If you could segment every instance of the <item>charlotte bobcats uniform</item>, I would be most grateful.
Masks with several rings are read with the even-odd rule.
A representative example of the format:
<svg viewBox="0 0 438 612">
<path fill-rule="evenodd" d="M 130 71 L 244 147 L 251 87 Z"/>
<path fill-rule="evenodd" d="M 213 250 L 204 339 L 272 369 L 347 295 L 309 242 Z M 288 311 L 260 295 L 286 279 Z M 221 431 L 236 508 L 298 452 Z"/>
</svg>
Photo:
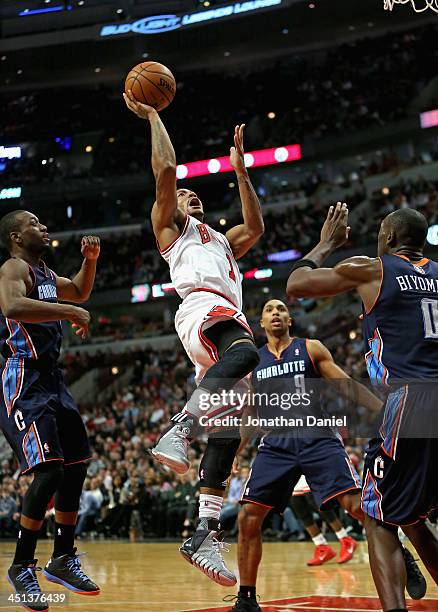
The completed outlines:
<svg viewBox="0 0 438 612">
<path fill-rule="evenodd" d="M 169 265 L 171 279 L 176 291 L 182 300 L 175 317 L 176 330 L 187 353 L 196 368 L 196 382 L 200 381 L 208 370 L 218 359 L 217 349 L 203 333 L 206 329 L 220 321 L 233 319 L 252 334 L 251 330 L 242 311 L 242 290 L 240 272 L 229 243 L 225 236 L 188 214 L 182 232 L 173 242 L 159 252 Z"/>
<path fill-rule="evenodd" d="M 24 323 L 6 318 L 0 312 L 0 352 L 7 361 L 2 371 L 2 392 L 0 402 L 0 426 L 20 462 L 22 473 L 30 470 L 39 463 L 52 460 L 63 460 L 66 465 L 89 458 L 91 454 L 85 427 L 74 401 L 65 385 L 62 372 L 57 365 L 62 341 L 62 327 L 60 321 L 37 323 Z M 34 285 L 26 297 L 41 301 L 57 303 L 56 278 L 54 273 L 41 261 L 39 266 L 29 266 Z"/>
<path fill-rule="evenodd" d="M 360 479 L 346 452 L 342 442 L 333 430 L 327 426 L 312 434 L 308 428 L 298 426 L 291 430 L 282 432 L 273 430 L 262 439 L 247 482 L 244 488 L 241 501 L 259 504 L 282 512 L 287 505 L 290 497 L 301 476 L 304 475 L 314 495 L 317 504 L 320 509 L 325 509 L 335 502 L 337 496 L 343 493 L 358 491 L 361 487 Z M 259 349 L 260 362 L 253 372 L 252 381 L 254 392 L 264 398 L 264 393 L 269 399 L 265 406 L 258 405 L 258 416 L 262 418 L 273 416 L 273 395 L 283 397 L 292 393 L 308 394 L 311 402 L 303 404 L 302 417 L 306 414 L 322 416 L 318 388 L 318 384 L 311 384 L 319 377 L 307 348 L 307 340 L 302 338 L 294 338 L 278 359 L 266 345 Z M 298 409 L 294 407 L 294 417 L 298 416 Z"/>
<path fill-rule="evenodd" d="M 387 387 L 388 395 L 382 414 L 379 436 L 370 442 L 365 464 L 362 503 L 363 510 L 377 520 L 396 525 L 408 525 L 422 520 L 438 502 L 438 487 L 436 475 L 438 460 L 438 263 L 425 258 L 414 264 L 403 256 L 385 255 L 380 258 L 382 278 L 379 296 L 370 311 L 364 311 L 364 333 L 367 369 L 372 383 Z"/>
</svg>

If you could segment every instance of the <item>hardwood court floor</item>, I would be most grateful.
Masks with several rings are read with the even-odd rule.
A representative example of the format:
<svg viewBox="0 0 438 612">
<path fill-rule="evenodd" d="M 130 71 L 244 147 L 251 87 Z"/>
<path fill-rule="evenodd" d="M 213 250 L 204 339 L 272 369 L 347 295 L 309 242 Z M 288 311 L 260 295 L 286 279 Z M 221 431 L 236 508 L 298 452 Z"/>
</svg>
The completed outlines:
<svg viewBox="0 0 438 612">
<path fill-rule="evenodd" d="M 224 612 L 233 606 L 222 601 L 223 596 L 235 594 L 236 590 L 219 587 L 181 558 L 177 544 L 159 544 L 116 542 L 78 542 L 80 551 L 88 554 L 82 559 L 84 569 L 102 588 L 101 596 L 85 597 L 69 593 L 68 605 L 51 605 L 52 612 L 89 612 L 124 611 L 173 612 L 194 611 Z M 276 603 L 262 605 L 263 612 L 276 612 L 310 610 L 317 612 L 342 610 L 350 612 L 380 610 L 369 569 L 366 544 L 360 543 L 354 559 L 345 565 L 337 565 L 336 559 L 319 568 L 308 568 L 304 563 L 312 555 L 313 547 L 310 543 L 265 543 L 258 590 L 262 602 L 276 601 Z M 0 546 L 1 612 L 24 609 L 7 605 L 5 594 L 12 592 L 4 576 L 11 561 L 14 544 L 2 542 Z M 438 589 L 429 579 L 427 599 L 420 602 L 409 602 L 409 610 L 413 612 L 438 612 Z M 44 541 L 38 546 L 37 554 L 40 566 L 44 565 L 51 552 L 50 542 Z M 40 575 L 41 588 L 47 592 L 66 592 L 62 587 L 49 583 Z M 230 566 L 236 567 L 236 544 L 231 544 L 231 552 L 225 555 Z M 340 545 L 333 543 L 334 548 L 338 551 Z"/>
</svg>

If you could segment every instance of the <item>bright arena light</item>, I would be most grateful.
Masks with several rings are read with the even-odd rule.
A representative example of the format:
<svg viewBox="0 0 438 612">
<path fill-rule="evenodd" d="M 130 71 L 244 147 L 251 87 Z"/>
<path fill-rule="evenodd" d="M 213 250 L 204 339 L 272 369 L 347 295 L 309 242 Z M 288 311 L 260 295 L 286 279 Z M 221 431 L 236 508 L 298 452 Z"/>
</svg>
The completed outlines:
<svg viewBox="0 0 438 612">
<path fill-rule="evenodd" d="M 21 197 L 22 189 L 21 187 L 12 187 L 10 188 L 4 188 L 0 190 L 0 199 L 10 199 L 19 198 Z"/>
<path fill-rule="evenodd" d="M 2 145 L 1 147 L 0 145 L 0 159 L 6 158 L 8 159 L 21 158 L 21 147 L 17 146 L 10 147 L 6 147 Z"/>
<path fill-rule="evenodd" d="M 436 224 L 429 227 L 427 237 L 427 242 L 430 244 L 435 246 L 438 245 L 438 225 Z"/>
<path fill-rule="evenodd" d="M 208 171 L 211 173 L 218 173 L 221 169 L 221 164 L 219 160 L 217 159 L 211 159 L 208 163 Z"/>
<path fill-rule="evenodd" d="M 150 285 L 147 283 L 143 283 L 145 284 L 136 285 L 131 288 L 131 303 L 135 303 L 144 302 L 149 298 L 151 291 Z"/>
<path fill-rule="evenodd" d="M 275 150 L 274 155 L 277 162 L 281 163 L 287 160 L 289 155 L 288 150 L 284 147 L 280 147 L 276 149 Z"/>
<path fill-rule="evenodd" d="M 184 165 L 178 165 L 176 169 L 176 175 L 177 179 L 183 179 L 187 177 L 188 173 L 188 168 Z"/>
<path fill-rule="evenodd" d="M 254 156 L 250 153 L 245 153 L 244 158 L 244 162 L 246 167 L 250 167 L 254 165 L 255 159 L 254 161 Z"/>
<path fill-rule="evenodd" d="M 422 129 L 438 126 L 438 109 L 435 109 L 430 111 L 424 112 L 420 114 L 420 121 Z"/>
</svg>

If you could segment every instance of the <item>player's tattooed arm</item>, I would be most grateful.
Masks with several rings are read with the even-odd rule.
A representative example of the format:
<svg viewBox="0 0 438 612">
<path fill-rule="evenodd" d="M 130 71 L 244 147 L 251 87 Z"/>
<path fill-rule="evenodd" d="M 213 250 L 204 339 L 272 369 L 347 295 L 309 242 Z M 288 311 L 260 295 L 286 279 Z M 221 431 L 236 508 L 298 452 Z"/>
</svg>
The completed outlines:
<svg viewBox="0 0 438 612">
<path fill-rule="evenodd" d="M 319 374 L 325 379 L 334 383 L 338 391 L 348 398 L 353 399 L 356 406 L 359 405 L 364 407 L 373 412 L 381 411 L 382 401 L 377 397 L 364 385 L 354 380 L 339 366 L 335 362 L 331 353 L 323 343 L 318 340 L 312 339 L 307 341 L 307 348 L 310 356 Z"/>
<path fill-rule="evenodd" d="M 356 256 L 341 261 L 332 268 L 322 268 L 300 267 L 292 271 L 287 282 L 286 292 L 289 299 L 301 297 L 329 297 L 356 289 L 368 310 L 374 303 L 379 291 L 381 282 L 381 267 L 379 258 L 371 258 L 364 256 Z M 327 217 L 321 232 L 320 243 L 303 258 L 313 261 L 317 266 L 321 266 L 328 257 L 348 240 L 350 228 L 347 224 L 348 220 L 348 209 L 346 204 L 337 203 L 336 207 L 330 207 Z"/>
<path fill-rule="evenodd" d="M 90 317 L 89 313 L 82 308 L 71 305 L 47 302 L 26 297 L 28 293 L 32 290 L 33 282 L 28 264 L 20 259 L 9 259 L 0 269 L 0 306 L 2 313 L 6 318 L 26 323 L 36 323 L 63 320 L 70 320 L 77 329 L 77 334 L 83 337 L 87 334 Z"/>
<path fill-rule="evenodd" d="M 127 108 L 140 118 L 149 120 L 151 130 L 151 139 L 152 149 L 151 162 L 156 184 L 156 201 L 153 206 L 151 217 L 154 233 L 161 246 L 170 242 L 176 238 L 180 232 L 178 225 L 180 215 L 177 209 L 176 173 L 176 157 L 173 145 L 166 129 L 157 111 L 152 107 L 136 101 L 130 89 L 127 94 L 123 94 Z"/>
<path fill-rule="evenodd" d="M 257 195 L 252 184 L 245 166 L 243 140 L 243 135 L 245 124 L 235 126 L 234 139 L 234 145 L 230 150 L 230 162 L 236 173 L 242 207 L 243 223 L 231 228 L 226 234 L 235 258 L 239 260 L 254 245 L 264 232 L 264 225 L 260 203 Z"/>
<path fill-rule="evenodd" d="M 65 301 L 76 303 L 83 303 L 89 299 L 94 283 L 96 271 L 97 260 L 100 254 L 100 239 L 95 236 L 83 236 L 81 243 L 81 252 L 84 258 L 81 268 L 73 279 L 56 276 L 56 281 L 58 300 Z"/>
</svg>

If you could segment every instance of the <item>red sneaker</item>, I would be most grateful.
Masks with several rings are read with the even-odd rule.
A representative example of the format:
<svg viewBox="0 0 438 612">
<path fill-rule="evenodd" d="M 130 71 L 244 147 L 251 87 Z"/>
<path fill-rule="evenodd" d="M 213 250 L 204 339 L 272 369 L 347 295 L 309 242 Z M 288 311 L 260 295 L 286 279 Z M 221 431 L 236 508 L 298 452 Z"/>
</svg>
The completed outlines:
<svg viewBox="0 0 438 612">
<path fill-rule="evenodd" d="M 341 539 L 341 550 L 339 556 L 338 563 L 341 564 L 347 562 L 351 560 L 358 545 L 356 541 L 352 537 L 348 536 Z"/>
<path fill-rule="evenodd" d="M 315 548 L 313 557 L 307 562 L 307 566 L 318 566 L 323 564 L 336 557 L 336 553 L 329 545 L 325 544 L 323 545 L 319 545 Z"/>
</svg>

